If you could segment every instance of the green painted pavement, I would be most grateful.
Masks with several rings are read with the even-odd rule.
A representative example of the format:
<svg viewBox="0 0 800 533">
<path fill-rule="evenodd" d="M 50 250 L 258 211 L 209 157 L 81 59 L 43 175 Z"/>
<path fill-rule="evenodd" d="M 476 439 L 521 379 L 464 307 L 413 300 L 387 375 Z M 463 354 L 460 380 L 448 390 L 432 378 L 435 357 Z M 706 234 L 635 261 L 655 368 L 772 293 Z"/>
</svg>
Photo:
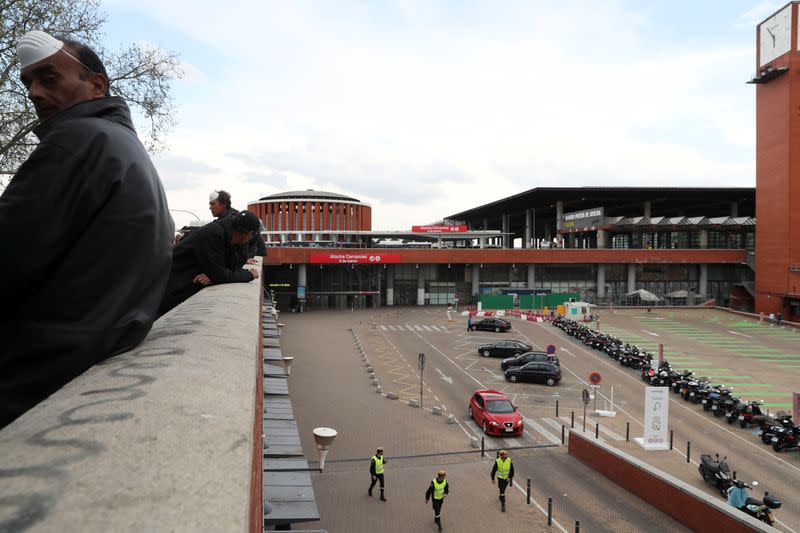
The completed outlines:
<svg viewBox="0 0 800 533">
<path fill-rule="evenodd" d="M 790 403 L 765 403 L 761 405 L 764 407 L 783 409 L 790 409 L 794 406 Z"/>
<path fill-rule="evenodd" d="M 778 367 L 783 368 L 800 368 L 800 364 L 792 364 L 788 365 L 778 365 Z"/>
<path fill-rule="evenodd" d="M 707 377 L 717 379 L 749 379 L 753 378 L 751 376 L 733 375 L 710 375 Z"/>
<path fill-rule="evenodd" d="M 762 396 L 781 397 L 791 397 L 793 393 L 789 392 L 776 392 L 766 391 L 764 392 L 758 392 L 758 394 Z"/>
<path fill-rule="evenodd" d="M 745 383 L 738 382 L 727 383 L 728 386 L 735 387 L 753 388 L 764 387 L 774 387 L 774 385 L 772 384 Z"/>
</svg>

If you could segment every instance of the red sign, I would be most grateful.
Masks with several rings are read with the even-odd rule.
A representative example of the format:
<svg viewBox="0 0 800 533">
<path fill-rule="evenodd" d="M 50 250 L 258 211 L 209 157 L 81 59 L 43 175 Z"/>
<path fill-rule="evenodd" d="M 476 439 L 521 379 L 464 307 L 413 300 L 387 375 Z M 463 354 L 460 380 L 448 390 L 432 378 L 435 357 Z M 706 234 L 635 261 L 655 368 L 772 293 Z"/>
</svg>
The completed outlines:
<svg viewBox="0 0 800 533">
<path fill-rule="evenodd" d="M 793 418 L 795 422 L 800 419 L 800 393 L 794 391 L 793 396 L 793 406 L 794 416 Z"/>
<path fill-rule="evenodd" d="M 601 375 L 597 372 L 592 372 L 589 376 L 589 382 L 594 385 L 599 385 L 602 381 Z"/>
<path fill-rule="evenodd" d="M 314 264 L 369 264 L 392 263 L 401 263 L 401 254 L 383 254 L 351 253 L 311 253 L 309 256 L 309 263 Z"/>
<path fill-rule="evenodd" d="M 464 225 L 431 225 L 427 226 L 412 226 L 412 232 L 419 233 L 460 233 L 468 231 L 468 226 Z"/>
</svg>

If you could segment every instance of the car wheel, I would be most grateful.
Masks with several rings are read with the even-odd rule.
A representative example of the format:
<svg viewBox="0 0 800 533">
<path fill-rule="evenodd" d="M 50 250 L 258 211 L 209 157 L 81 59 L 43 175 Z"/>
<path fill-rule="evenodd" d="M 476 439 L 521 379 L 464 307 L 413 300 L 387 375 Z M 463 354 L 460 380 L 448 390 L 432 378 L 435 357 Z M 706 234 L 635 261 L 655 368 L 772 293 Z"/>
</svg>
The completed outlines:
<svg viewBox="0 0 800 533">
<path fill-rule="evenodd" d="M 517 376 L 512 374 L 508 378 L 512 383 L 516 383 L 518 380 Z"/>
<path fill-rule="evenodd" d="M 500 332 L 500 328 L 499 327 L 495 327 L 495 332 L 498 333 Z"/>
<path fill-rule="evenodd" d="M 467 415 L 468 419 L 474 419 L 474 417 L 472 411 L 471 406 L 468 406 Z"/>
<path fill-rule="evenodd" d="M 557 383 L 556 382 L 553 378 L 548 378 L 546 382 L 547 385 L 549 386 L 553 386 Z"/>
<path fill-rule="evenodd" d="M 474 326 L 470 326 L 469 330 L 471 331 L 475 331 L 475 327 Z"/>
<path fill-rule="evenodd" d="M 485 433 L 483 434 L 488 434 L 488 427 L 486 421 L 484 420 L 482 424 L 482 431 Z"/>
<path fill-rule="evenodd" d="M 490 355 L 490 351 L 488 350 L 484 350 L 482 353 L 484 357 L 489 357 Z"/>
</svg>

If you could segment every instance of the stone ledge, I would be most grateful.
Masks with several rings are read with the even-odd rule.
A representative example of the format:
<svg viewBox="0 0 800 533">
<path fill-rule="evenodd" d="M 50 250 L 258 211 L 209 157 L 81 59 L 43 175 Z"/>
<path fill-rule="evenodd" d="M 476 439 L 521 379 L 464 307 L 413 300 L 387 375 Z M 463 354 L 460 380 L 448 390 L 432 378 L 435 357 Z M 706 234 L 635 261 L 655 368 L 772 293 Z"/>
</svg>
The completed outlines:
<svg viewBox="0 0 800 533">
<path fill-rule="evenodd" d="M 251 465 L 258 341 L 260 281 L 207 287 L 157 321 L 146 340 L 134 349 L 97 364 L 0 432 L 0 496 L 8 503 L 0 508 L 0 530 L 53 531 L 247 531 L 251 493 Z"/>
</svg>

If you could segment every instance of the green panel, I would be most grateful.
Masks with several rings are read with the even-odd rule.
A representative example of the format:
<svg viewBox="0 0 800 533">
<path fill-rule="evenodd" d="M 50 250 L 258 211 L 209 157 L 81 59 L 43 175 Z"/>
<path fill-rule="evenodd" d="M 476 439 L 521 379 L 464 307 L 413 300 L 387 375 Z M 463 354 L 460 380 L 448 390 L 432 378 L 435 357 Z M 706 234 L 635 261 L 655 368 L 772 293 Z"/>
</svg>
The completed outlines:
<svg viewBox="0 0 800 533">
<path fill-rule="evenodd" d="M 502 309 L 513 309 L 514 296 L 510 295 L 481 295 L 480 300 L 483 310 Z"/>
<path fill-rule="evenodd" d="M 520 309 L 534 309 L 534 295 L 522 295 L 519 297 L 520 303 Z"/>
</svg>

